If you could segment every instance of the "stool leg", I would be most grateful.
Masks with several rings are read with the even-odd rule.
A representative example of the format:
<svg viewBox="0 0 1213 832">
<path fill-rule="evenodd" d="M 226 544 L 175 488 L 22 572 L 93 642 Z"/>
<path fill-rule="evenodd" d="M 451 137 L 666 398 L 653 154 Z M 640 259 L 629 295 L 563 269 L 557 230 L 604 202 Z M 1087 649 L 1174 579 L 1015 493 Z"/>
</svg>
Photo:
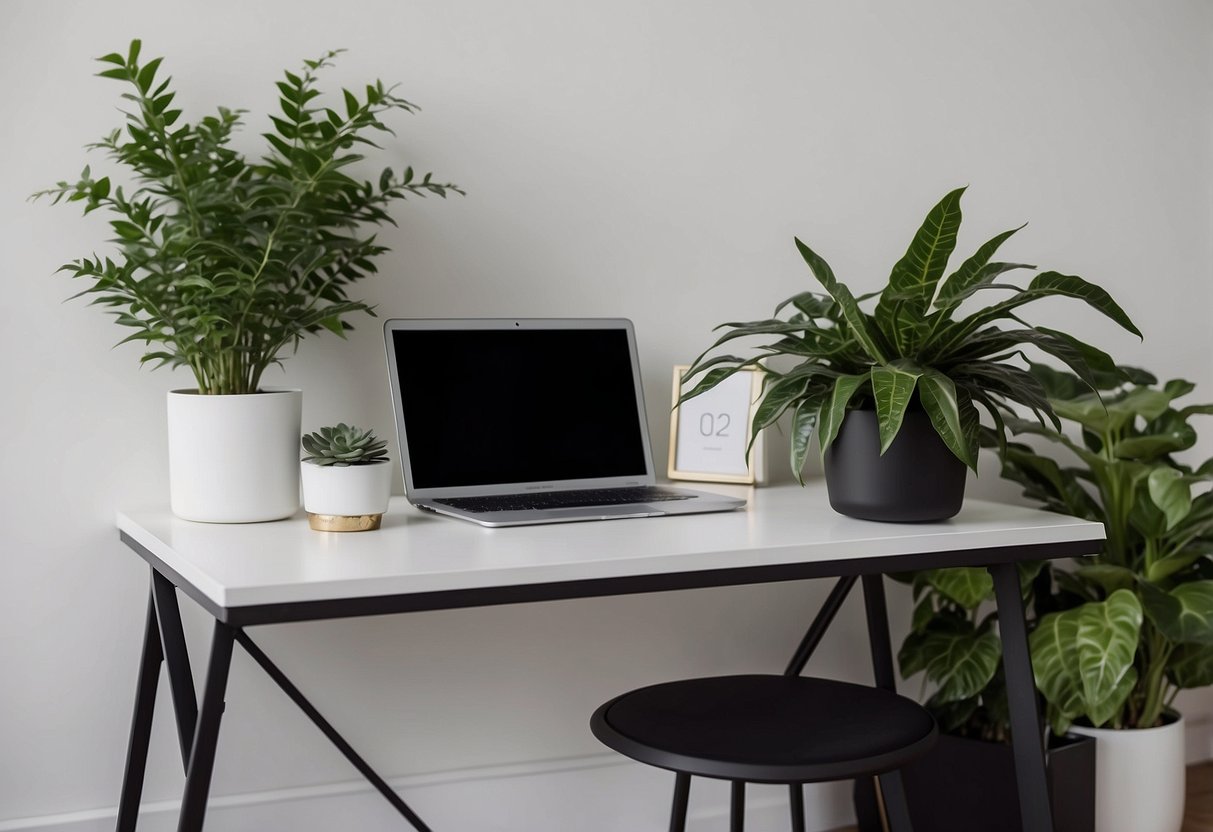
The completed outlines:
<svg viewBox="0 0 1213 832">
<path fill-rule="evenodd" d="M 874 674 L 877 687 L 896 693 L 896 687 L 882 574 L 863 575 L 862 581 Z M 892 832 L 910 832 L 912 828 L 900 773 L 895 770 L 879 776 L 880 790 Z"/>
<path fill-rule="evenodd" d="M 731 791 L 730 832 L 744 832 L 745 792 L 745 781 L 733 781 Z"/>
<path fill-rule="evenodd" d="M 912 825 L 899 769 L 879 775 L 880 791 L 883 799 L 890 830 L 894 832 L 912 832 Z"/>
<path fill-rule="evenodd" d="M 789 786 L 790 798 L 790 804 L 792 828 L 792 832 L 806 832 L 804 809 L 804 799 L 803 784 L 792 784 Z"/>
<path fill-rule="evenodd" d="M 690 782 L 690 775 L 683 772 L 677 772 L 673 800 L 670 824 L 669 828 L 670 832 L 685 832 L 685 828 L 688 806 Z"/>
</svg>

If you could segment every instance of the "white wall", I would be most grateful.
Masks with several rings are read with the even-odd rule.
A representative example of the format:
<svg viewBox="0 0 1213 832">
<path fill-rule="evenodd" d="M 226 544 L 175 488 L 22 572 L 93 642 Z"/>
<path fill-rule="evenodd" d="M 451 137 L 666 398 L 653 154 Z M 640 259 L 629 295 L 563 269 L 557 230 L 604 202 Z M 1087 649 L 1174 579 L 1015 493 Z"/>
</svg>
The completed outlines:
<svg viewBox="0 0 1213 832">
<path fill-rule="evenodd" d="M 54 268 L 103 244 L 105 228 L 67 208 L 25 203 L 26 194 L 80 171 L 83 145 L 119 123 L 117 84 L 93 77 L 92 58 L 142 36 L 146 54 L 165 54 L 189 116 L 219 103 L 265 112 L 279 71 L 333 47 L 349 47 L 330 82 L 396 81 L 425 112 L 403 119 L 387 154 L 463 184 L 467 198 L 400 205 L 380 278 L 362 290 L 387 315 L 624 315 L 637 322 L 657 459 L 664 460 L 669 367 L 697 353 L 718 321 L 764 315 L 773 303 L 810 283 L 790 241 L 795 233 L 812 242 L 859 292 L 878 287 L 926 209 L 949 188 L 970 182 L 962 249 L 1026 220 L 1033 222 L 1005 249 L 1011 257 L 1085 275 L 1110 289 L 1148 336 L 1142 345 L 1072 304 L 1041 308 L 1039 318 L 1099 342 L 1123 359 L 1210 385 L 1210 44 L 1213 22 L 1206 2 L 973 2 L 969 0 L 723 3 L 561 0 L 371 2 L 17 2 L 0 3 L 0 232 L 4 243 L 5 301 L 0 308 L 3 559 L 0 563 L 0 829 L 27 828 L 26 819 L 113 807 L 123 755 L 148 575 L 112 531 L 114 510 L 165 500 L 163 393 L 189 378 L 137 370 L 137 347 L 109 348 L 121 333 L 93 308 L 59 302 L 75 289 Z M 288 626 L 260 634 L 265 647 L 386 774 L 403 777 L 599 754 L 585 721 L 608 695 L 645 682 L 682 675 L 779 668 L 825 586 L 790 584 Z M 229 795 L 348 781 L 352 773 L 242 655 L 236 659 L 213 793 Z M 268 381 L 305 389 L 305 427 L 340 419 L 391 429 L 378 324 L 369 320 L 347 342 L 316 337 Z M 819 670 L 866 680 L 861 616 L 853 604 L 821 650 Z M 169 723 L 158 721 L 146 797 L 169 801 L 179 794 L 179 764 Z M 606 775 L 552 788 L 552 803 L 624 804 L 633 792 Z M 438 828 L 488 828 L 492 802 L 440 810 Z M 816 817 L 818 827 L 846 820 L 845 794 L 833 788 Z M 665 781 L 651 772 L 641 799 L 654 819 L 665 811 Z M 973 493 L 1012 495 L 988 465 Z M 1213 716 L 1213 696 L 1185 699 L 1196 721 Z M 618 829 L 607 807 L 576 828 Z M 206 622 L 186 602 L 187 630 L 201 642 Z M 535 829 L 562 829 L 540 799 Z"/>
</svg>

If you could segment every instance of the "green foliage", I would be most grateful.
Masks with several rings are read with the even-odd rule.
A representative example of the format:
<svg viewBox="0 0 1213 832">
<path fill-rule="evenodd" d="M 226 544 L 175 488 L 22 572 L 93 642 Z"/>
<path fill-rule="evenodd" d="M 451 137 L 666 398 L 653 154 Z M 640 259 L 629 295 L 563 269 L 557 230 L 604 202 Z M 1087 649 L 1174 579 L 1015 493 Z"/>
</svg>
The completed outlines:
<svg viewBox="0 0 1213 832">
<path fill-rule="evenodd" d="M 1025 495 L 1050 509 L 1103 523 L 1108 538 L 1102 555 L 1083 561 L 1071 572 L 1057 571 L 1049 606 L 1061 610 L 1043 617 L 1031 640 L 1038 686 L 1047 699 L 1050 721 L 1059 732 L 1075 719 L 1120 728 L 1145 728 L 1157 725 L 1179 689 L 1213 684 L 1213 493 L 1205 486 L 1213 476 L 1213 459 L 1194 469 L 1172 455 L 1194 446 L 1198 435 L 1188 421 L 1195 415 L 1213 413 L 1213 405 L 1180 406 L 1175 402 L 1195 389 L 1191 383 L 1177 379 L 1160 386 L 1142 370 L 1126 371 L 1135 382 L 1108 388 L 1101 397 L 1085 391 L 1079 379 L 1038 365 L 1031 370 L 1047 392 L 1065 431 L 1024 420 L 1007 419 L 1010 430 L 1042 439 L 1066 461 L 1060 462 L 1021 442 L 1009 442 L 1002 451 L 1003 475 L 1022 484 Z"/>
<path fill-rule="evenodd" d="M 365 465 L 387 461 L 386 441 L 378 440 L 373 431 L 340 423 L 335 426 L 326 427 L 302 437 L 301 444 L 307 455 L 301 460 L 321 466 L 343 467 Z"/>
<path fill-rule="evenodd" d="M 1004 273 L 1035 267 L 992 260 L 997 250 L 1018 228 L 995 236 L 945 278 L 961 221 L 961 189 L 950 192 L 931 210 L 879 294 L 873 311 L 868 313 L 846 285 L 838 281 L 828 263 L 797 238 L 796 246 L 825 293 L 803 292 L 783 301 L 769 319 L 721 324 L 726 331 L 690 368 L 685 378 L 704 375 L 680 400 L 701 394 L 737 371 L 759 365 L 765 369 L 763 399 L 753 424 L 753 437 L 789 410 L 798 414 L 791 464 L 798 477 L 809 448 L 802 434 L 815 421 L 823 454 L 833 441 L 847 409 L 859 402 L 875 402 L 883 454 L 898 433 L 907 408 L 919 403 L 952 453 L 975 470 L 981 430 L 980 410 L 987 412 L 1001 441 L 1005 436 L 1003 422 L 1017 404 L 1033 412 L 1042 424 L 1057 420 L 1040 381 L 1027 372 L 1023 349 L 1034 348 L 1063 362 L 1091 389 L 1104 378 L 1121 379 L 1114 362 L 1104 353 L 1064 333 L 1024 323 L 1018 313 L 1020 306 L 1053 296 L 1078 299 L 1140 337 L 1131 320 L 1104 290 L 1076 276 L 1050 272 L 1038 273 L 1026 287 L 994 282 Z M 706 357 L 716 348 L 737 338 L 772 336 L 757 358 L 730 356 Z M 992 288 L 1006 294 L 1006 298 L 961 316 L 962 303 Z M 801 362 L 792 370 L 778 373 L 763 362 L 774 356 L 793 356 Z"/>
<path fill-rule="evenodd" d="M 911 630 L 902 645 L 897 658 L 904 678 L 923 672 L 924 685 L 932 691 L 926 704 L 945 732 L 990 741 L 1006 741 L 1009 737 L 1005 687 L 1001 666 L 1002 652 L 994 614 L 984 612 L 994 597 L 993 581 L 987 569 L 963 567 L 929 570 L 902 577 L 912 583 L 915 605 Z M 1021 587 L 1026 598 L 1031 598 L 1033 584 L 1043 565 L 1037 562 L 1019 564 Z"/>
<path fill-rule="evenodd" d="M 1095 727 L 1102 726 L 1114 717 L 1138 680 L 1134 659 L 1143 620 L 1141 604 L 1130 589 L 1114 590 L 1104 601 L 1094 602 L 1044 616 L 1029 638 L 1037 685 L 1049 704 L 1049 715 L 1056 731 L 1062 734 L 1076 716 L 1086 716 Z"/>
<path fill-rule="evenodd" d="M 458 187 L 433 181 L 432 175 L 386 169 L 373 180 L 358 180 L 352 168 L 364 159 L 360 147 L 378 148 L 369 135 L 393 132 L 381 119 L 392 111 L 416 112 L 416 107 L 376 80 L 360 94 L 342 89 L 342 105 L 324 106 L 316 77 L 338 53 L 330 52 L 277 82 L 280 113 L 271 116 L 263 156 L 250 161 L 229 145 L 246 111 L 222 108 L 194 123 L 183 121 L 169 78 L 160 78 L 161 58 L 140 63 L 140 41 L 134 40 L 126 54 L 113 53 L 98 59 L 107 68 L 98 74 L 125 84 L 126 124 L 92 145 L 126 171 L 128 188 L 84 168 L 79 178 L 34 195 L 83 204 L 84 214 L 101 209 L 109 215 L 117 254 L 76 259 L 60 269 L 89 283 L 81 293 L 114 313 L 118 324 L 134 331 L 120 343 L 139 340 L 146 348 L 141 362 L 191 368 L 202 394 L 255 393 L 263 372 L 306 335 L 327 330 L 344 337 L 352 313 L 373 313 L 370 306 L 347 295 L 348 286 L 376 271 L 375 259 L 388 250 L 363 228 L 394 222 L 385 208 L 408 195 L 463 193 Z"/>
</svg>

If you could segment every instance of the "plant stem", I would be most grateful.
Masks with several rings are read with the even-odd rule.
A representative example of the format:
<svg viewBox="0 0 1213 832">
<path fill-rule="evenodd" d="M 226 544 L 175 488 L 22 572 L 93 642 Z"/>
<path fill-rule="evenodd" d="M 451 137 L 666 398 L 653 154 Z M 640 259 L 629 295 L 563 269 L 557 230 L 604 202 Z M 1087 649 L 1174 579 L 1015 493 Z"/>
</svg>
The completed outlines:
<svg viewBox="0 0 1213 832">
<path fill-rule="evenodd" d="M 1149 628 L 1149 632 L 1143 640 L 1142 646 L 1147 650 L 1146 674 L 1139 684 L 1144 690 L 1145 698 L 1139 718 L 1137 727 L 1142 728 L 1154 727 L 1160 720 L 1165 701 L 1164 688 L 1166 684 L 1165 671 L 1167 662 L 1173 649 L 1162 635 L 1147 624 L 1142 625 Z"/>
</svg>

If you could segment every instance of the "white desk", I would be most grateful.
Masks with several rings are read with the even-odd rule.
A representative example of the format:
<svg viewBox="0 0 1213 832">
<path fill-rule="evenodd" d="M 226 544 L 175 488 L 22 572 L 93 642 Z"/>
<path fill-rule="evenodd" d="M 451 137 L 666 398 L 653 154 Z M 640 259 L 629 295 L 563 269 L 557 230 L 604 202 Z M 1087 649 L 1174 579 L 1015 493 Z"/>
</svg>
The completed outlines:
<svg viewBox="0 0 1213 832">
<path fill-rule="evenodd" d="M 178 519 L 162 508 L 121 513 L 117 520 L 122 539 L 152 566 L 152 591 L 118 826 L 119 832 L 134 830 L 160 662 L 168 666 L 187 780 L 179 830 L 194 832 L 202 827 L 233 642 L 239 642 L 418 829 L 428 829 L 303 698 L 242 629 L 257 624 L 833 576 L 864 576 L 865 596 L 877 592 L 874 622 L 884 629 L 883 646 L 872 640 L 879 684 L 892 685 L 891 657 L 888 652 L 880 574 L 950 566 L 988 566 L 995 577 L 1015 737 L 1025 829 L 1046 832 L 1051 828 L 1016 561 L 1096 554 L 1105 535 L 1099 524 L 1038 511 L 971 500 L 953 521 L 927 524 L 880 524 L 843 517 L 829 509 L 823 483 L 741 491 L 751 500 L 747 509 L 730 513 L 494 529 L 424 513 L 395 498 L 379 532 L 351 534 L 311 532 L 303 515 L 283 522 L 240 525 L 199 524 Z M 196 704 L 174 586 L 193 598 L 216 619 L 203 702 Z"/>
</svg>

